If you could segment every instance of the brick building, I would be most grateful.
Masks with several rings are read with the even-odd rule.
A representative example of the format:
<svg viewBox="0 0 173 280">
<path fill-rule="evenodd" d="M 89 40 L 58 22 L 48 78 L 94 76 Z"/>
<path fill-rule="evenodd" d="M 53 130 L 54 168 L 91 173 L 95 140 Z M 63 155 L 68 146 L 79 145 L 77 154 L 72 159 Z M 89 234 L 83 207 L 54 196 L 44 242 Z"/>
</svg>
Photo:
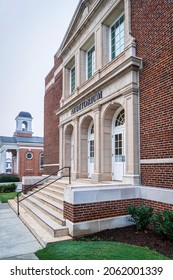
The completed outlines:
<svg viewBox="0 0 173 280">
<path fill-rule="evenodd" d="M 173 40 L 172 32 L 173 28 L 172 16 L 173 10 L 173 2 L 164 0 L 145 1 L 141 0 L 84 0 L 79 2 L 70 24 L 61 45 L 54 58 L 54 66 L 46 78 L 45 105 L 45 144 L 44 148 L 45 158 L 45 166 L 44 173 L 49 174 L 55 171 L 58 167 L 71 166 L 73 180 L 90 179 L 92 185 L 87 184 L 83 187 L 72 186 L 65 189 L 64 206 L 64 215 L 72 235 L 76 235 L 128 223 L 126 219 L 128 205 L 133 203 L 138 205 L 142 202 L 153 206 L 157 209 L 168 209 L 173 210 L 173 65 L 173 54 L 172 50 Z"/>
<path fill-rule="evenodd" d="M 6 173 L 6 168 L 7 160 L 6 158 L 7 154 L 11 153 L 12 165 L 11 174 L 17 174 L 21 180 L 23 176 L 41 176 L 43 173 L 43 162 L 44 152 L 43 154 L 44 148 L 43 137 L 33 136 L 32 127 L 32 117 L 30 113 L 21 111 L 16 118 L 16 129 L 14 133 L 13 137 L 0 136 L 0 173 Z"/>
</svg>

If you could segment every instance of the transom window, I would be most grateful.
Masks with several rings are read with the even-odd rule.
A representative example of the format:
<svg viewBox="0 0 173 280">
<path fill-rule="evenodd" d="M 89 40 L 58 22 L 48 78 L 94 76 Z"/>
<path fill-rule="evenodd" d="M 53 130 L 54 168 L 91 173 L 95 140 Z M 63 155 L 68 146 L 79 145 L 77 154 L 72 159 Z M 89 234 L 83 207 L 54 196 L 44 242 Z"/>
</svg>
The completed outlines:
<svg viewBox="0 0 173 280">
<path fill-rule="evenodd" d="M 91 130 L 91 134 L 94 134 L 94 125 L 92 125 Z"/>
<path fill-rule="evenodd" d="M 73 66 L 70 70 L 70 93 L 74 93 L 73 92 L 75 88 L 75 66 Z"/>
<path fill-rule="evenodd" d="M 124 24 L 125 16 L 124 14 L 111 26 L 110 30 L 111 34 L 111 60 L 113 59 L 124 50 Z"/>
<path fill-rule="evenodd" d="M 95 71 L 95 46 L 91 47 L 87 52 L 87 79 L 88 79 L 93 76 L 93 75 Z"/>
<path fill-rule="evenodd" d="M 121 111 L 118 115 L 116 119 L 115 124 L 116 127 L 122 125 L 124 125 L 125 121 L 125 114 L 124 109 L 122 110 Z"/>
</svg>

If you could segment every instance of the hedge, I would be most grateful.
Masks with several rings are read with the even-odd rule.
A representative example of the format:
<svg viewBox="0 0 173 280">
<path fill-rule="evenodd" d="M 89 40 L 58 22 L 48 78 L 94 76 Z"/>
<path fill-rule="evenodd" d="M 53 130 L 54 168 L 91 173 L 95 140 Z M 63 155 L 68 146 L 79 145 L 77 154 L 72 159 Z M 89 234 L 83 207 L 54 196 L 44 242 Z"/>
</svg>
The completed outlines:
<svg viewBox="0 0 173 280">
<path fill-rule="evenodd" d="M 17 187 L 15 183 L 11 183 L 13 184 L 10 184 L 6 185 L 8 184 L 0 185 L 0 193 L 6 193 L 15 192 Z"/>
<path fill-rule="evenodd" d="M 12 175 L 0 175 L 0 183 L 15 182 L 19 182 L 20 180 L 18 176 Z"/>
</svg>

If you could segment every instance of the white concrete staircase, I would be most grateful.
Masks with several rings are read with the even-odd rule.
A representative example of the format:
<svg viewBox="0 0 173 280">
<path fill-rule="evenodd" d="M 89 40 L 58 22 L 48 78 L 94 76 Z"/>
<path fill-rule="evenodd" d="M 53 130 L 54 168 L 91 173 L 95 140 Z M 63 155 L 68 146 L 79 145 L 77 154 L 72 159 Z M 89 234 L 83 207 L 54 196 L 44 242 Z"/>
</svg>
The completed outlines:
<svg viewBox="0 0 173 280">
<path fill-rule="evenodd" d="M 22 201 L 20 203 L 20 217 L 21 219 L 31 231 L 35 236 L 41 244 L 44 247 L 48 245 L 59 241 L 71 239 L 71 238 L 68 234 L 68 229 L 66 225 L 65 221 L 63 217 L 63 206 L 64 188 L 63 183 L 55 182 Z M 9 200 L 9 204 L 16 213 L 17 211 L 17 204 L 16 200 Z M 20 199 L 25 197 L 32 192 L 28 192 L 27 195 L 21 194 Z"/>
</svg>

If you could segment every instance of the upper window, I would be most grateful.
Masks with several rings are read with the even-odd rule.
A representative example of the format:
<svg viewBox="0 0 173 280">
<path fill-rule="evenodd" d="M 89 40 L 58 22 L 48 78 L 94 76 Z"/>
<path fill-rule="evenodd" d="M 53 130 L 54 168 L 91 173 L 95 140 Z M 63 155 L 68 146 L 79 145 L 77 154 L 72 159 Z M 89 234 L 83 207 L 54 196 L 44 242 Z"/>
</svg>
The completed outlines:
<svg viewBox="0 0 173 280">
<path fill-rule="evenodd" d="M 93 76 L 93 75 L 95 71 L 95 46 L 92 46 L 87 52 L 87 62 L 86 60 L 87 64 L 87 79 L 88 79 Z"/>
<path fill-rule="evenodd" d="M 70 70 L 70 93 L 72 94 L 75 88 L 75 66 L 73 66 Z"/>
<path fill-rule="evenodd" d="M 111 51 L 111 60 L 115 58 L 118 55 L 124 50 L 124 24 L 125 16 L 124 14 L 119 17 L 119 18 L 110 28 L 111 48 L 110 53 Z"/>
</svg>

